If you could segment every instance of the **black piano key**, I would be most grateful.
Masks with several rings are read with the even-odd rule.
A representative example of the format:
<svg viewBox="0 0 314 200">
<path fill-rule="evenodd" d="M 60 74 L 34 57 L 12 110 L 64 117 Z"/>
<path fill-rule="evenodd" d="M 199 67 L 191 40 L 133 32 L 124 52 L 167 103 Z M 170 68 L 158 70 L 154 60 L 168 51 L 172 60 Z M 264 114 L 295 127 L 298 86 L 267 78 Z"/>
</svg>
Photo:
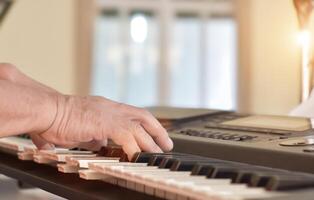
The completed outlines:
<svg viewBox="0 0 314 200">
<path fill-rule="evenodd" d="M 250 183 L 251 186 L 256 187 L 264 187 L 269 190 L 282 190 L 297 189 L 298 187 L 302 188 L 302 185 L 306 185 L 313 184 L 314 176 L 309 177 L 299 173 L 295 173 L 287 171 L 277 170 L 272 170 L 274 171 L 268 170 L 270 171 L 259 172 L 255 172 L 252 177 Z"/>
<path fill-rule="evenodd" d="M 175 156 L 173 155 L 155 155 L 151 157 L 148 162 L 148 166 L 159 166 L 164 158 L 175 158 Z"/>
<path fill-rule="evenodd" d="M 241 170 L 245 170 L 247 171 L 251 170 L 253 171 L 252 167 L 248 165 L 227 165 L 223 165 L 217 164 L 219 165 L 213 166 L 213 168 L 207 175 L 208 178 L 229 178 L 235 181 Z"/>
<path fill-rule="evenodd" d="M 203 164 L 214 163 L 220 163 L 223 161 L 212 160 L 208 159 L 188 160 L 181 160 L 177 159 L 173 164 L 170 169 L 172 171 L 192 171 L 195 166 L 195 165 L 199 164 L 199 165 Z"/>
<path fill-rule="evenodd" d="M 186 154 L 178 153 L 169 152 L 167 153 L 153 153 L 143 152 L 139 152 L 135 154 L 132 159 L 132 162 L 143 163 L 148 163 L 150 159 L 154 156 L 160 155 L 161 156 L 181 155 L 185 155 Z"/>
<path fill-rule="evenodd" d="M 298 173 L 282 173 L 274 171 L 271 172 L 254 174 L 251 180 L 251 186 L 258 187 L 264 187 L 269 190 L 290 190 L 303 188 L 310 187 L 314 187 L 314 177 L 310 177 L 302 175 Z"/>
<path fill-rule="evenodd" d="M 194 175 L 204 175 L 208 177 L 208 178 L 212 178 L 213 173 L 214 175 L 214 170 L 218 167 L 226 167 L 227 165 L 228 164 L 222 162 L 220 163 L 210 163 L 200 164 L 196 164 L 192 170 L 191 174 Z"/>
<path fill-rule="evenodd" d="M 231 167 L 227 168 L 216 169 L 216 173 L 214 177 L 215 178 L 228 178 L 232 180 L 232 182 L 235 182 L 237 179 L 239 175 L 239 170 L 235 168 L 229 168 Z"/>
<path fill-rule="evenodd" d="M 228 162 L 208 162 L 210 163 L 201 164 L 197 164 L 193 167 L 191 175 L 205 175 L 209 178 L 233 178 L 234 182 L 238 178 L 240 171 L 242 174 L 244 170 L 247 171 L 252 171 L 257 170 L 251 166 L 252 165 L 238 163 Z"/>
<path fill-rule="evenodd" d="M 279 171 L 273 170 L 274 171 L 268 170 L 270 171 L 257 171 L 253 172 L 249 181 L 249 186 L 256 187 L 265 187 L 266 189 L 266 186 L 270 180 L 271 177 L 274 176 L 279 175 L 280 173 Z M 284 175 L 285 175 L 285 173 L 281 174 Z"/>
<path fill-rule="evenodd" d="M 180 171 L 184 170 L 185 171 L 187 170 L 192 171 L 195 165 L 205 164 L 218 163 L 227 163 L 227 161 L 220 160 L 218 159 L 210 158 L 198 157 L 198 158 L 190 160 L 183 160 L 181 159 L 175 162 L 171 168 L 172 171 Z"/>
<path fill-rule="evenodd" d="M 193 168 L 196 163 L 197 165 L 197 162 L 195 161 L 182 161 L 178 160 L 174 162 L 170 169 L 172 171 L 192 171 Z"/>
<path fill-rule="evenodd" d="M 193 161 L 202 160 L 206 160 L 206 158 L 200 158 L 192 156 L 175 156 L 177 157 L 169 158 L 164 158 L 161 162 L 159 166 L 159 168 L 165 168 L 170 169 L 175 162 L 178 161 L 182 160 L 183 161 L 191 161 L 195 160 Z"/>
<path fill-rule="evenodd" d="M 202 163 L 198 164 L 198 162 L 193 168 L 191 172 L 191 175 L 205 175 L 205 177 L 208 173 L 209 168 L 212 169 L 212 165 L 210 164 L 200 164 Z"/>
<path fill-rule="evenodd" d="M 298 177 L 292 176 L 274 176 L 272 177 L 271 177 L 266 185 L 266 189 L 271 190 L 276 190 L 280 191 L 287 190 L 292 190 L 299 189 L 303 188 L 314 187 L 314 178 L 307 178 L 302 176 Z"/>
<path fill-rule="evenodd" d="M 233 183 L 245 183 L 252 187 L 263 187 L 269 190 L 290 190 L 309 187 L 314 187 L 314 177 L 309 178 L 305 176 L 300 175 L 300 173 L 292 173 L 288 171 L 263 167 L 255 166 L 247 164 L 233 162 L 203 157 L 180 153 L 151 153 L 141 152 L 134 157 L 133 162 L 140 162 L 149 163 L 149 165 L 157 166 L 160 168 L 166 168 L 175 171 L 191 171 L 191 175 L 202 175 L 211 178 L 227 178 L 231 179 Z"/>
<path fill-rule="evenodd" d="M 252 184 L 252 180 L 256 173 L 269 173 L 273 171 L 273 169 L 262 167 L 260 167 L 254 166 L 253 170 L 239 170 L 238 176 L 237 177 L 234 182 L 237 183 L 245 183 L 249 185 L 250 186 L 255 186 L 253 185 Z M 278 174 L 285 173 L 278 170 L 277 169 L 274 173 Z"/>
<path fill-rule="evenodd" d="M 270 169 L 257 167 L 256 166 L 246 165 L 239 165 L 234 167 L 230 166 L 226 167 L 222 166 L 223 167 L 217 167 L 212 175 L 213 178 L 229 178 L 231 179 L 233 183 L 243 183 L 250 184 L 252 178 L 255 172 L 266 172 L 270 171 Z"/>
</svg>

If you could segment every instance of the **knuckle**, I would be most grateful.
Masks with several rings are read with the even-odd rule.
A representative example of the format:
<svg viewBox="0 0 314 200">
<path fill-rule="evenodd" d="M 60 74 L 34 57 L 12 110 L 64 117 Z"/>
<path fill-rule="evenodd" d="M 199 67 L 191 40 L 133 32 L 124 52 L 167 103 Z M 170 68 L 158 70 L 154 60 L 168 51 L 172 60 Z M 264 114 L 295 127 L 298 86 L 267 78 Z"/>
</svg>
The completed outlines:
<svg viewBox="0 0 314 200">
<path fill-rule="evenodd" d="M 106 99 L 104 97 L 100 96 L 95 96 L 91 97 L 94 98 L 92 99 L 98 102 L 102 102 Z M 90 98 L 89 96 L 88 98 Z"/>
<path fill-rule="evenodd" d="M 16 68 L 13 64 L 9 63 L 0 63 L 0 67 L 12 68 Z"/>
<path fill-rule="evenodd" d="M 148 117 L 152 117 L 152 115 L 148 110 L 144 109 L 141 108 L 143 114 Z"/>
<path fill-rule="evenodd" d="M 147 110 L 142 108 L 138 108 L 137 107 L 138 111 L 144 119 L 151 119 L 153 117 L 151 113 Z"/>
<path fill-rule="evenodd" d="M 140 124 L 136 122 L 131 122 L 133 123 L 130 123 L 129 127 L 132 133 L 137 133 L 142 130 L 142 128 Z"/>
<path fill-rule="evenodd" d="M 13 81 L 14 80 L 17 73 L 18 73 L 18 69 L 13 65 L 9 63 L 0 63 L 0 77 L 2 77 L 9 80 Z"/>
<path fill-rule="evenodd" d="M 135 108 L 137 111 L 142 113 L 143 114 L 147 114 L 148 113 L 146 109 L 139 107 L 135 107 Z"/>
<path fill-rule="evenodd" d="M 114 104 L 113 104 L 116 110 L 122 111 L 130 109 L 129 108 L 129 106 L 123 103 L 119 102 L 114 102 Z"/>
</svg>

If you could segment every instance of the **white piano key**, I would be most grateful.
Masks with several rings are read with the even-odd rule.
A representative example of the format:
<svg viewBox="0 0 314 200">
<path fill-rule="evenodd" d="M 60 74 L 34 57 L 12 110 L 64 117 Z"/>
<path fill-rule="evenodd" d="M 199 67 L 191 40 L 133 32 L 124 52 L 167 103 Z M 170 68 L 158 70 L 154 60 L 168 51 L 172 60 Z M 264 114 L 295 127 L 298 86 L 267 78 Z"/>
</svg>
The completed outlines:
<svg viewBox="0 0 314 200">
<path fill-rule="evenodd" d="M 136 176 L 146 178 L 146 177 L 150 178 L 167 177 L 184 177 L 182 176 L 189 177 L 190 175 L 190 173 L 188 172 L 184 172 L 170 171 L 167 169 L 161 169 L 157 171 L 156 170 L 140 171 L 138 172 L 126 169 L 125 168 L 124 173 L 127 173 L 127 171 L 134 176 Z"/>
<path fill-rule="evenodd" d="M 110 171 L 112 172 L 107 172 L 111 175 L 123 178 L 127 178 L 131 180 L 136 181 L 138 183 L 145 183 L 147 181 L 151 181 L 152 183 L 159 184 L 157 181 L 161 179 L 163 177 L 177 177 L 183 175 L 181 174 L 170 174 L 172 173 L 168 171 L 165 175 L 164 172 L 159 173 L 158 175 L 146 174 L 147 175 L 140 174 L 138 173 L 135 177 L 133 173 L 132 176 L 120 175 L 122 174 L 114 172 Z M 146 179 L 148 180 L 145 180 Z"/>
<path fill-rule="evenodd" d="M 124 175 L 126 177 L 134 177 L 142 179 L 146 178 L 148 175 L 149 177 L 155 174 L 158 174 L 155 171 L 149 170 L 150 169 L 146 169 L 144 170 L 139 171 L 135 170 L 121 170 L 116 173 L 121 173 L 121 175 Z M 158 173 L 159 175 L 166 174 L 164 173 L 168 174 L 170 171 L 167 169 L 160 169 L 159 173 Z"/>
<path fill-rule="evenodd" d="M 154 171 L 161 170 L 157 167 L 153 166 L 147 166 L 147 164 L 145 163 L 134 163 L 130 165 L 115 165 L 118 167 L 113 166 L 113 167 L 109 169 L 113 170 L 117 170 L 117 171 L 121 170 L 121 172 L 128 171 L 128 170 L 130 171 L 141 172 L 148 171 L 152 172 Z M 169 170 L 167 169 L 167 171 L 171 171 Z"/>
<path fill-rule="evenodd" d="M 95 170 L 99 171 L 100 172 L 104 172 L 109 170 L 111 166 L 112 167 L 114 167 L 111 169 L 118 169 L 118 167 L 125 166 L 132 166 L 134 167 L 139 166 L 137 167 L 148 165 L 145 163 L 139 163 L 123 162 L 108 162 L 104 163 L 92 162 L 89 164 L 89 168 Z"/>
<path fill-rule="evenodd" d="M 36 153 L 42 152 L 40 153 L 49 152 L 60 153 L 64 152 L 68 152 L 69 150 L 70 149 L 60 148 L 56 148 L 52 150 L 39 150 L 35 147 L 25 147 L 24 150 L 25 152 Z"/>
<path fill-rule="evenodd" d="M 79 169 L 79 167 L 74 165 L 64 164 L 57 164 L 57 167 L 59 172 L 68 173 L 77 173 Z"/>
<path fill-rule="evenodd" d="M 127 188 L 131 190 L 135 190 L 135 182 L 131 181 L 128 180 L 126 185 L 126 189 Z"/>
<path fill-rule="evenodd" d="M 178 181 L 177 181 L 174 179 L 169 179 L 169 181 L 167 180 L 162 180 L 156 181 L 157 185 L 162 185 L 165 190 L 174 193 L 181 193 L 188 190 L 185 189 L 192 186 L 196 187 L 199 186 L 207 185 L 212 186 L 218 186 L 216 184 L 223 187 L 228 186 L 229 182 L 220 183 L 218 182 L 207 183 L 199 182 L 201 183 L 196 182 L 188 181 L 188 178 L 186 182 L 184 180 Z M 186 187 L 182 187 L 183 184 Z M 189 183 L 191 184 L 186 184 Z M 152 182 L 154 182 L 153 180 Z"/>
<path fill-rule="evenodd" d="M 155 182 L 163 182 L 168 179 L 179 178 L 183 177 L 183 176 L 187 178 L 191 175 L 184 173 L 169 172 L 165 171 L 163 172 L 152 174 L 142 174 L 132 175 L 135 177 L 140 177 L 142 179 L 147 180 L 151 180 Z"/>
<path fill-rule="evenodd" d="M 37 153 L 39 153 L 48 158 L 48 159 L 55 160 L 59 162 L 63 162 L 67 161 L 65 160 L 67 156 L 74 157 L 83 157 L 81 158 L 90 157 L 96 157 L 96 153 L 95 155 L 92 151 L 83 151 L 65 150 L 42 150 Z"/>
<path fill-rule="evenodd" d="M 177 195 L 175 194 L 177 193 L 169 192 L 165 192 L 165 199 L 170 200 L 176 200 Z"/>
<path fill-rule="evenodd" d="M 142 163 L 137 163 L 139 164 L 131 165 L 127 165 L 123 166 L 115 167 L 110 168 L 110 170 L 115 171 L 118 173 L 124 173 L 126 174 L 134 172 L 135 173 L 154 173 L 156 170 L 161 171 L 171 171 L 167 169 L 159 169 L 155 167 L 147 166 L 146 165 Z"/>
<path fill-rule="evenodd" d="M 248 188 L 244 189 L 241 189 L 235 192 L 231 191 L 221 191 L 220 190 L 219 195 L 230 196 L 237 196 L 238 198 L 245 199 L 250 199 L 254 198 L 258 199 L 259 198 L 264 198 L 262 199 L 273 197 L 276 195 L 275 192 L 271 192 L 264 190 L 266 189 L 260 188 Z"/>
<path fill-rule="evenodd" d="M 79 160 L 90 161 L 99 161 L 106 160 L 104 161 L 112 160 L 114 162 L 119 162 L 119 159 L 121 158 L 115 157 L 92 157 L 90 158 L 82 156 L 83 157 L 78 156 L 76 157 L 66 156 L 66 159 L 65 157 L 66 162 L 70 162 L 71 164 L 71 162 L 78 163 Z"/>
<path fill-rule="evenodd" d="M 17 154 L 19 159 L 22 160 L 33 160 L 33 153 L 24 152 L 20 152 Z"/>
<path fill-rule="evenodd" d="M 103 174 L 92 170 L 79 170 L 78 173 L 79 171 L 79 176 L 84 179 L 87 180 L 100 180 L 107 179 L 109 176 Z"/>
<path fill-rule="evenodd" d="M 136 191 L 144 193 L 145 191 L 145 189 L 144 184 L 138 183 L 135 184 L 135 189 Z"/>
<path fill-rule="evenodd" d="M 117 185 L 119 185 L 121 187 L 126 187 L 127 181 L 124 179 L 117 179 Z"/>
<path fill-rule="evenodd" d="M 88 154 L 84 155 L 80 154 L 55 154 L 57 155 L 52 155 L 47 158 L 49 158 L 55 160 L 59 162 L 66 162 L 66 157 L 70 156 L 73 157 L 79 157 L 84 158 L 82 157 L 87 158 L 95 157 L 98 155 L 96 154 Z"/>
<path fill-rule="evenodd" d="M 165 191 L 157 188 L 155 190 L 155 196 L 161 198 L 165 198 Z"/>
<path fill-rule="evenodd" d="M 141 163 L 119 162 L 119 158 L 96 157 L 92 152 L 87 152 L 71 151 L 66 149 L 62 149 L 55 151 L 50 151 L 44 152 L 38 151 L 34 145 L 28 142 L 17 144 L 15 139 L 4 141 L 0 139 L 0 147 L 6 147 L 13 150 L 19 151 L 18 156 L 25 159 L 29 159 L 33 156 L 35 160 L 45 163 L 49 163 L 53 161 L 65 162 L 66 160 L 68 164 L 58 165 L 58 169 L 62 167 L 64 171 L 70 172 L 76 172 L 81 168 L 89 168 L 91 169 L 79 171 L 80 176 L 88 180 L 95 180 L 100 179 L 104 181 L 151 195 L 154 195 L 161 198 L 183 200 L 215 198 L 213 199 L 230 199 L 261 198 L 272 196 L 274 194 L 259 188 L 249 188 L 244 185 L 235 184 L 231 184 L 231 180 L 227 179 L 208 179 L 202 176 L 193 176 L 188 172 L 178 172 L 151 166 L 147 166 L 147 163 Z M 94 168 L 98 171 L 89 170 Z"/>
<path fill-rule="evenodd" d="M 42 164 L 51 164 L 56 163 L 56 161 L 49 159 L 41 155 L 36 155 L 36 153 L 33 157 L 34 162 Z"/>
<path fill-rule="evenodd" d="M 118 182 L 118 181 L 122 181 L 110 176 L 108 176 L 98 172 L 92 171 L 94 170 L 85 169 L 83 170 L 79 170 L 79 174 L 80 178 L 82 178 L 86 180 L 102 180 L 102 181 L 116 185 L 120 185 L 121 186 Z"/>
<path fill-rule="evenodd" d="M 117 163 L 100 163 L 102 164 L 94 163 L 90 163 L 93 165 L 101 165 L 102 169 L 108 169 L 104 171 L 113 175 L 121 178 L 121 174 L 125 175 L 129 175 L 131 177 L 139 177 L 144 178 L 151 182 L 163 182 L 167 183 L 167 180 L 170 185 L 175 185 L 176 181 L 174 180 L 178 180 L 178 184 L 183 182 L 188 181 L 197 186 L 199 186 L 203 184 L 212 186 L 213 185 L 221 185 L 217 188 L 226 187 L 225 183 L 229 185 L 231 180 L 227 179 L 207 179 L 200 177 L 195 176 L 191 176 L 189 172 L 180 172 L 170 171 L 166 169 L 159 169 L 152 167 L 153 168 L 139 166 L 139 168 L 136 167 L 137 164 Z M 160 187 L 160 185 L 154 185 L 154 187 L 151 187 L 152 184 L 146 186 L 143 188 L 138 186 L 145 185 L 138 181 L 135 185 L 137 186 L 136 190 L 150 194 L 154 194 L 159 197 L 164 198 L 167 196 L 168 199 L 174 199 L 175 193 L 165 192 L 164 188 Z M 238 189 L 245 188 L 245 185 L 235 185 L 231 188 Z M 151 188 L 151 190 L 146 190 L 144 188 Z M 183 196 L 186 200 L 189 197 Z M 134 183 L 132 181 L 128 180 L 130 183 Z M 211 194 L 216 194 L 215 192 Z M 127 176 L 123 177 L 126 178 Z"/>
<path fill-rule="evenodd" d="M 145 185 L 144 186 L 144 190 L 145 194 L 152 195 L 156 194 L 155 193 L 155 189 L 152 187 Z"/>
<path fill-rule="evenodd" d="M 24 152 L 33 153 L 34 154 L 39 151 L 36 147 L 25 147 L 24 150 Z"/>
<path fill-rule="evenodd" d="M 32 142 L 31 140 L 22 138 L 14 137 L 7 137 L 5 138 L 0 138 L 0 147 L 10 150 L 18 152 L 24 151 L 24 150 L 26 147 L 31 148 L 36 148 L 36 147 Z"/>
<path fill-rule="evenodd" d="M 168 177 L 157 177 L 151 176 L 150 178 L 146 177 L 146 180 L 145 180 L 141 182 L 147 186 L 151 187 L 156 188 L 158 189 L 159 193 L 161 193 L 160 190 L 171 192 L 177 193 L 176 192 L 176 190 L 174 190 L 170 187 L 164 184 L 161 183 L 164 181 L 160 181 L 166 178 Z M 216 183 L 217 184 L 222 185 L 222 182 L 218 183 L 220 182 L 213 181 L 212 184 Z M 227 181 L 223 181 L 223 183 L 229 184 L 230 181 L 229 180 Z M 140 180 L 136 180 L 134 181 L 138 181 Z M 159 196 L 161 196 L 160 194 Z"/>
<path fill-rule="evenodd" d="M 106 180 L 107 182 L 111 184 L 116 185 L 118 184 L 118 179 L 114 177 L 110 177 L 112 178 Z"/>
<path fill-rule="evenodd" d="M 177 196 L 176 200 L 189 200 L 189 198 L 188 197 L 181 194 L 177 194 Z"/>
<path fill-rule="evenodd" d="M 89 158 L 79 157 L 66 157 L 66 160 L 68 164 L 72 165 L 76 165 L 80 167 L 81 168 L 88 168 L 88 164 L 91 163 L 117 163 L 119 162 L 119 158 L 107 157 L 93 157 Z"/>
<path fill-rule="evenodd" d="M 238 195 L 245 190 L 249 190 L 249 188 L 244 185 L 240 185 L 232 184 L 230 185 L 218 186 L 212 185 L 214 186 L 202 186 L 204 185 L 195 186 L 192 190 L 192 191 L 186 192 L 189 190 L 186 190 L 185 196 L 186 195 L 193 198 L 206 199 L 217 197 L 217 196 L 225 198 L 232 198 L 237 199 L 242 197 Z"/>
<path fill-rule="evenodd" d="M 193 177 L 181 178 L 183 177 L 180 177 L 176 178 L 168 178 L 158 181 L 162 184 L 164 184 L 177 189 L 183 189 L 187 187 L 190 187 L 200 185 L 205 185 L 203 186 L 210 185 L 208 186 L 217 185 L 229 185 L 231 182 L 232 181 L 228 179 L 224 179 L 218 180 L 220 179 L 215 180 L 211 180 L 193 179 Z"/>
</svg>

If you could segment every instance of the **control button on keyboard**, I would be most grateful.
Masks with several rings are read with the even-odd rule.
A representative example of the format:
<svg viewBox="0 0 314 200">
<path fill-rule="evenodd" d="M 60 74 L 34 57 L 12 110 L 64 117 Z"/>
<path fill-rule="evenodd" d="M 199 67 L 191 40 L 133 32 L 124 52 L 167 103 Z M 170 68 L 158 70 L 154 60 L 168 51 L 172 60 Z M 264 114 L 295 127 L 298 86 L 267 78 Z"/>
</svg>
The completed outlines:
<svg viewBox="0 0 314 200">
<path fill-rule="evenodd" d="M 251 140 L 255 137 L 247 135 L 246 135 L 244 135 L 240 137 L 240 141 L 244 141 Z"/>
<path fill-rule="evenodd" d="M 309 147 L 302 150 L 305 152 L 310 153 L 314 153 L 314 147 Z"/>
</svg>

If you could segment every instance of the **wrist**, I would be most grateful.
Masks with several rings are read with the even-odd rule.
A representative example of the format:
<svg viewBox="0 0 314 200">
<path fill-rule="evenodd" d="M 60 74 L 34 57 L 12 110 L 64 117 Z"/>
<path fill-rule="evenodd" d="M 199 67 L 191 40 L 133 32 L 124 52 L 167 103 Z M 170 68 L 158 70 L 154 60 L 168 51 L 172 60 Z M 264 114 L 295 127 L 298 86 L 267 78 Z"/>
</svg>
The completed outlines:
<svg viewBox="0 0 314 200">
<path fill-rule="evenodd" d="M 46 93 L 46 97 L 45 98 L 46 100 L 44 105 L 43 108 L 44 109 L 37 117 L 39 124 L 40 128 L 37 129 L 37 134 L 40 134 L 48 131 L 53 127 L 60 121 L 60 117 L 61 113 L 63 113 L 66 96 L 59 93 Z"/>
</svg>

